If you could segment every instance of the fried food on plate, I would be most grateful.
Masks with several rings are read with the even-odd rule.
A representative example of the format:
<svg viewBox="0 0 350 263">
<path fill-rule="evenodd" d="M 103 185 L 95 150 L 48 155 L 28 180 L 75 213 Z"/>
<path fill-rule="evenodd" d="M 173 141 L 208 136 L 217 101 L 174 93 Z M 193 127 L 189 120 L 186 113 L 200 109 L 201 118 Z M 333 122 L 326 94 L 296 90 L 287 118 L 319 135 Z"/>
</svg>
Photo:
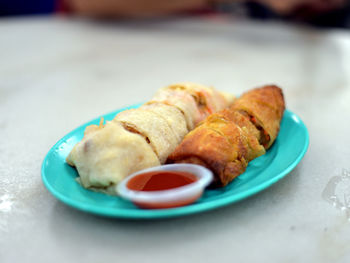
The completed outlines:
<svg viewBox="0 0 350 263">
<path fill-rule="evenodd" d="M 245 93 L 233 103 L 231 107 L 213 114 L 208 117 L 197 127 L 186 135 L 182 142 L 168 158 L 167 163 L 193 163 L 205 166 L 213 171 L 215 176 L 214 186 L 225 186 L 240 174 L 244 172 L 248 164 L 248 162 L 264 154 L 265 150 L 269 148 L 277 137 L 281 121 L 285 107 L 282 90 L 276 86 L 265 86 L 263 87 L 254 89 Z"/>
</svg>

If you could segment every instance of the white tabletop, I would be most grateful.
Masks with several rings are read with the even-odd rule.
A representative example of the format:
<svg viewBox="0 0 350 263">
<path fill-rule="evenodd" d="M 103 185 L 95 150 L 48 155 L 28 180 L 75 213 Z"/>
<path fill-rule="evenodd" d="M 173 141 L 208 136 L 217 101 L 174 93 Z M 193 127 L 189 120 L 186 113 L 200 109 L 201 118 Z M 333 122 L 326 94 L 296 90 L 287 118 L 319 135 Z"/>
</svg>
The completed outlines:
<svg viewBox="0 0 350 263">
<path fill-rule="evenodd" d="M 331 178 L 350 172 L 350 138 L 349 134 L 350 92 L 350 31 L 318 30 L 294 26 L 222 19 L 174 19 L 143 22 L 99 22 L 48 17 L 0 19 L 0 262 L 12 262 L 226 262 L 350 262 L 350 223 L 344 210 L 335 208 L 321 196 Z M 122 107 L 149 99 L 159 87 L 178 81 L 192 81 L 215 86 L 219 89 L 238 94 L 252 87 L 274 82 L 283 88 L 288 108 L 300 116 L 308 127 L 310 135 L 310 148 L 301 163 L 285 178 L 266 190 L 248 199 L 216 210 L 194 215 L 164 220 L 144 221 L 109 219 L 78 211 L 59 202 L 46 190 L 41 180 L 41 164 L 50 147 L 65 134 L 79 125 L 99 115 Z M 349 180 L 345 178 L 340 182 L 339 199 L 350 192 Z"/>
</svg>

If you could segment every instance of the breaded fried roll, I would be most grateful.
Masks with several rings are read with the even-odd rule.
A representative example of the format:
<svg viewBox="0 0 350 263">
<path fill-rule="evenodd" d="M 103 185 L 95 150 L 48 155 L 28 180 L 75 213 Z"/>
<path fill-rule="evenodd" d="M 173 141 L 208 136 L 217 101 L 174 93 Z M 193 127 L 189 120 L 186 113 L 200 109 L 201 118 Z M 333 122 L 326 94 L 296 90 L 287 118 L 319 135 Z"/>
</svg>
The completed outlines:
<svg viewBox="0 0 350 263">
<path fill-rule="evenodd" d="M 264 154 L 266 150 L 272 145 L 277 136 L 284 109 L 284 101 L 281 89 L 276 86 L 265 86 L 247 92 L 237 99 L 231 107 L 213 114 L 208 117 L 197 127 L 194 130 L 187 134 L 182 142 L 168 158 L 166 163 L 193 163 L 202 165 L 212 170 L 215 176 L 214 186 L 225 186 L 240 174 L 244 172 L 248 164 L 248 162 Z"/>
<path fill-rule="evenodd" d="M 244 93 L 233 105 L 233 109 L 249 117 L 251 121 L 257 128 L 260 132 L 260 143 L 267 149 L 272 145 L 278 134 L 281 121 L 285 107 L 284 99 L 282 91 L 279 87 L 273 85 L 269 85 L 262 88 L 257 88 L 248 92 Z"/>
</svg>

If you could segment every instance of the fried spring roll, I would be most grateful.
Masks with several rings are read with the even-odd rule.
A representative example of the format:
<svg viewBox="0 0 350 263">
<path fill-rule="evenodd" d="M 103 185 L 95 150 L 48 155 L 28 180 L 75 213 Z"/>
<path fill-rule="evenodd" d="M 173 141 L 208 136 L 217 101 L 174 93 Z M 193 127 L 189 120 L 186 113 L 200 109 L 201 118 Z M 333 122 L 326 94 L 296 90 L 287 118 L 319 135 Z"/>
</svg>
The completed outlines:
<svg viewBox="0 0 350 263">
<path fill-rule="evenodd" d="M 202 165 L 212 170 L 215 176 L 214 186 L 225 186 L 240 174 L 244 172 L 249 162 L 265 153 L 265 149 L 269 148 L 277 136 L 281 119 L 284 111 L 284 101 L 281 89 L 275 86 L 265 86 L 265 87 L 254 89 L 244 94 L 228 109 L 223 110 L 208 117 L 196 128 L 186 135 L 183 141 L 167 159 L 167 163 L 193 163 Z"/>
<path fill-rule="evenodd" d="M 249 117 L 251 121 L 257 128 L 260 132 L 259 142 L 267 149 L 272 145 L 278 134 L 281 121 L 285 107 L 284 99 L 282 91 L 279 87 L 273 85 L 269 85 L 262 88 L 258 88 L 248 92 L 244 93 L 234 104 L 232 109 L 240 112 L 245 115 Z"/>
</svg>

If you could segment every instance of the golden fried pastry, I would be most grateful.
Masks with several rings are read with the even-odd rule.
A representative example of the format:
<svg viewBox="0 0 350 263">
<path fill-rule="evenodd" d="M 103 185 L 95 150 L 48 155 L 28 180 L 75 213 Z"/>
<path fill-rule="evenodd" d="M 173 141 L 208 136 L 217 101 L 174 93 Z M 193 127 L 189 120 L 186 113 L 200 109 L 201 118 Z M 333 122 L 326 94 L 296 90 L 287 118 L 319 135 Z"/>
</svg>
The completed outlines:
<svg viewBox="0 0 350 263">
<path fill-rule="evenodd" d="M 224 186 L 233 179 L 233 176 L 236 176 L 244 172 L 247 164 L 247 162 L 245 158 L 248 152 L 248 144 L 247 139 L 243 134 L 240 128 L 232 122 L 228 122 L 223 120 L 217 119 L 213 122 L 213 118 L 210 122 L 205 122 L 188 134 L 183 141 L 168 158 L 168 163 L 193 163 L 202 165 L 212 170 L 215 176 L 214 186 Z"/>
<path fill-rule="evenodd" d="M 260 143 L 267 149 L 272 145 L 278 134 L 281 121 L 285 107 L 283 95 L 282 90 L 278 87 L 273 85 L 269 85 L 262 88 L 258 88 L 248 92 L 244 93 L 233 105 L 233 109 L 236 110 L 249 117 L 252 123 L 257 127 L 260 132 Z"/>
<path fill-rule="evenodd" d="M 266 86 L 247 92 L 237 99 L 231 107 L 211 115 L 205 119 L 202 123 L 192 131 L 186 135 L 183 141 L 167 159 L 167 163 L 193 163 L 202 165 L 212 170 L 215 176 L 214 186 L 225 186 L 240 174 L 244 172 L 249 161 L 260 156 L 265 153 L 265 148 L 270 147 L 277 136 L 281 119 L 284 111 L 284 101 L 281 89 L 275 86 Z"/>
</svg>

